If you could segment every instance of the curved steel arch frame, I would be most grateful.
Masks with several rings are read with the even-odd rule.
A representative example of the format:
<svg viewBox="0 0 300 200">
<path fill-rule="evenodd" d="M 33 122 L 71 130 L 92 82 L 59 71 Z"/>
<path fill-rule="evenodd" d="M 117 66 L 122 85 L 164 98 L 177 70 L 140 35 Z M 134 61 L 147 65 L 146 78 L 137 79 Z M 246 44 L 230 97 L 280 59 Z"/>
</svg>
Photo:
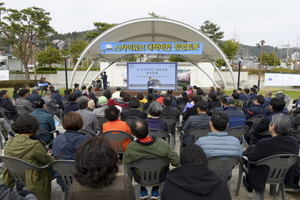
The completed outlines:
<svg viewBox="0 0 300 200">
<path fill-rule="evenodd" d="M 101 38 L 122 27 L 130 25 L 139 22 L 147 22 L 151 21 L 155 22 L 156 21 L 161 22 L 171 23 L 182 27 L 183 28 L 187 29 L 196 33 L 205 40 L 212 45 L 225 62 L 228 68 L 232 78 L 234 88 L 236 89 L 237 85 L 236 84 L 235 78 L 234 78 L 232 69 L 227 59 L 225 54 L 223 52 L 212 40 L 196 29 L 186 24 L 176 21 L 167 19 L 151 18 L 146 18 L 142 19 L 139 19 L 128 21 L 113 27 L 107 30 L 94 39 L 84 50 L 80 56 L 73 70 L 70 81 L 69 85 L 70 89 L 72 86 L 76 71 L 77 71 L 78 67 L 84 58 L 85 54 L 90 54 L 89 49 L 98 42 Z M 96 58 L 93 61 L 82 78 L 80 85 L 82 85 L 88 73 L 97 60 L 101 60 L 101 58 L 103 58 L 100 53 L 100 55 L 95 55 Z M 214 63 L 214 60 L 208 57 L 205 57 L 210 60 L 209 62 L 213 65 L 214 69 L 216 69 L 226 89 L 228 89 L 225 81 L 222 75 Z M 104 59 L 105 61 L 109 61 L 110 63 L 106 68 L 102 70 L 95 76 L 93 80 L 103 71 L 110 67 L 112 64 L 123 58 L 128 56 L 128 55 L 120 57 L 114 60 L 110 60 Z M 201 62 L 198 60 L 189 60 L 189 62 L 196 66 L 198 68 L 209 77 L 212 82 L 217 86 L 216 82 L 205 72 L 198 66 L 197 62 Z M 157 34 L 151 33 L 153 34 L 149 33 L 152 35 L 152 43 L 153 41 L 153 37 Z M 180 40 L 184 41 L 184 39 L 176 38 L 176 40 Z M 125 41 L 129 38 L 125 38 L 120 41 Z M 170 36 L 168 37 L 171 38 L 175 39 L 174 37 Z M 134 38 L 133 35 L 130 39 Z M 136 36 L 134 37 L 138 37 L 140 36 Z"/>
</svg>

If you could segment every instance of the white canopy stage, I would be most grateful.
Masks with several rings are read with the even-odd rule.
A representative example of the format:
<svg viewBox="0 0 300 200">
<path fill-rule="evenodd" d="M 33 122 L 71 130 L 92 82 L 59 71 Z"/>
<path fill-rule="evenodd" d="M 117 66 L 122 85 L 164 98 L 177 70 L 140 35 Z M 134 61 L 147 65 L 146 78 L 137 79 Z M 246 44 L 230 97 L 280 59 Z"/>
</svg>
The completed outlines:
<svg viewBox="0 0 300 200">
<path fill-rule="evenodd" d="M 232 79 L 234 88 L 236 88 L 236 82 L 230 65 L 227 60 L 226 56 L 220 48 L 213 41 L 198 30 L 188 25 L 178 21 L 168 19 L 156 18 L 142 18 L 128 21 L 117 25 L 105 31 L 88 44 L 80 56 L 72 72 L 69 88 L 71 88 L 78 67 L 83 59 L 88 59 L 93 61 L 82 78 L 80 85 L 82 85 L 90 70 L 97 61 L 109 62 L 109 65 L 100 71 L 92 80 L 95 80 L 99 75 L 113 64 L 133 54 L 101 54 L 100 47 L 100 42 L 203 42 L 203 54 L 183 54 L 185 55 L 175 54 L 178 56 L 186 60 L 194 65 L 202 71 L 217 87 L 217 83 L 197 64 L 203 62 L 210 62 L 219 75 L 226 89 L 228 89 L 223 77 L 219 70 L 215 65 L 215 61 L 220 59 L 224 60 L 230 72 Z"/>
</svg>

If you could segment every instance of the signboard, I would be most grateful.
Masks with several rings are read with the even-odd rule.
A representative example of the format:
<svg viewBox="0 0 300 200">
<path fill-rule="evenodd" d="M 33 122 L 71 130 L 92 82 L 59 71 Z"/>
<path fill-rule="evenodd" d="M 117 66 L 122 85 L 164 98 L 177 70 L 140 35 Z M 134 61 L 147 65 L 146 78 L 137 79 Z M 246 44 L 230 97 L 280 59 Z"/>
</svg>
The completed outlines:
<svg viewBox="0 0 300 200">
<path fill-rule="evenodd" d="M 174 43 L 170 42 L 170 43 L 148 42 L 143 42 L 145 43 L 139 42 L 100 42 L 100 50 L 101 54 L 202 54 L 203 44 L 202 42 L 182 42 Z"/>
<path fill-rule="evenodd" d="M 265 73 L 265 86 L 300 86 L 300 74 L 290 74 L 272 73 Z"/>
<path fill-rule="evenodd" d="M 148 90 L 147 81 L 148 81 L 150 76 L 151 76 L 153 80 L 156 84 L 158 90 L 166 90 L 171 89 L 175 91 L 177 90 L 177 63 L 170 63 L 166 62 L 162 63 L 140 63 L 137 62 L 133 63 L 127 63 L 127 90 L 144 91 Z"/>
<path fill-rule="evenodd" d="M 9 70 L 0 70 L 0 81 L 7 80 L 9 80 Z"/>
</svg>

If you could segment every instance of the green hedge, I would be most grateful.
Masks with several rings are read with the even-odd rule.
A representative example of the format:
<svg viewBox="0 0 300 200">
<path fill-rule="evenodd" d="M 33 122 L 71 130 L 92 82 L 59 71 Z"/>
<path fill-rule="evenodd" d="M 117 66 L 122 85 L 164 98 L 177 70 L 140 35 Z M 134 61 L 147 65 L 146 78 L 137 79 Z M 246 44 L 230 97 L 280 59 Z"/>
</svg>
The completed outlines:
<svg viewBox="0 0 300 200">
<path fill-rule="evenodd" d="M 55 71 L 56 72 L 58 68 L 56 67 L 41 67 L 37 68 L 36 72 L 37 70 L 37 72 L 40 71 Z"/>
<path fill-rule="evenodd" d="M 0 88 L 4 88 L 17 87 L 23 87 L 24 84 L 29 84 L 30 87 L 32 87 L 36 86 L 35 81 L 36 80 L 29 80 L 31 81 L 23 80 L 10 80 L 8 81 L 1 81 L 0 84 Z M 50 85 L 52 84 L 50 82 L 46 82 Z M 38 79 L 37 82 L 39 81 Z"/>
<path fill-rule="evenodd" d="M 37 71 L 36 74 L 55 74 L 58 72 L 56 71 Z M 25 74 L 25 72 L 15 71 L 11 71 L 8 73 L 13 74 Z M 34 74 L 34 72 L 29 72 L 29 74 Z"/>
</svg>

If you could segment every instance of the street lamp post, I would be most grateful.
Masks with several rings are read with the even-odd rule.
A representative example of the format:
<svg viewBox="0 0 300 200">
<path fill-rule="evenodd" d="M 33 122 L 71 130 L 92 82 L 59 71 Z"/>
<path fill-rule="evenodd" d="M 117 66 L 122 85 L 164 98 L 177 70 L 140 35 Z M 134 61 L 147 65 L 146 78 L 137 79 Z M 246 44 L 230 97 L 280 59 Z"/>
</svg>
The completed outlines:
<svg viewBox="0 0 300 200">
<path fill-rule="evenodd" d="M 258 42 L 256 45 L 259 49 L 260 47 L 260 60 L 259 69 L 258 84 L 258 89 L 257 89 L 259 92 L 260 86 L 261 71 L 262 65 L 263 50 L 263 47 L 265 42 L 266 41 L 262 40 L 261 39 L 260 44 Z"/>
</svg>

